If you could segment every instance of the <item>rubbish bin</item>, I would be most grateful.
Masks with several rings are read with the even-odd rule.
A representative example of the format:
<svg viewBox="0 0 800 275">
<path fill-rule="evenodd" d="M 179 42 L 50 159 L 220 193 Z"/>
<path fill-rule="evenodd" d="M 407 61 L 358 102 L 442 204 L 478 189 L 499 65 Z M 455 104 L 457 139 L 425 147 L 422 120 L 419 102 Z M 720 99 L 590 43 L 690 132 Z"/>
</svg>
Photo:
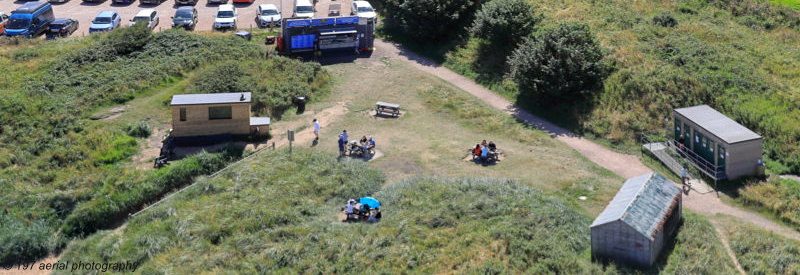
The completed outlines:
<svg viewBox="0 0 800 275">
<path fill-rule="evenodd" d="M 300 114 L 304 112 L 305 111 L 306 103 L 307 102 L 306 97 L 302 96 L 297 96 L 295 99 L 295 103 L 297 107 L 297 113 Z"/>
</svg>

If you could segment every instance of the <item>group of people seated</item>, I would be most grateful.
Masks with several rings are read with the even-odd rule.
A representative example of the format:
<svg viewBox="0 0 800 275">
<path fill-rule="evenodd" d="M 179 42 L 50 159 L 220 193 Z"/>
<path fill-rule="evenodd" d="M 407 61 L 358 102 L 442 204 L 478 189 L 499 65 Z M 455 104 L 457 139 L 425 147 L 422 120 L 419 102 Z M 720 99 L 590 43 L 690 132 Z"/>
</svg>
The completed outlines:
<svg viewBox="0 0 800 275">
<path fill-rule="evenodd" d="M 357 203 L 354 199 L 349 199 L 347 203 L 343 210 L 346 216 L 345 222 L 365 221 L 373 223 L 381 220 L 382 216 L 380 209 L 378 208 L 371 209 L 369 205 Z"/>
<path fill-rule="evenodd" d="M 475 148 L 472 151 L 473 158 L 478 157 L 482 163 L 487 163 L 491 157 L 496 155 L 497 149 L 496 144 L 492 141 L 487 142 L 485 139 L 480 144 L 476 144 Z"/>
<path fill-rule="evenodd" d="M 375 146 L 375 140 L 371 135 L 368 139 L 366 136 L 362 136 L 362 138 L 358 141 L 352 141 L 349 146 L 349 150 L 351 154 L 355 152 L 359 154 L 367 154 L 365 153 L 373 154 Z"/>
</svg>

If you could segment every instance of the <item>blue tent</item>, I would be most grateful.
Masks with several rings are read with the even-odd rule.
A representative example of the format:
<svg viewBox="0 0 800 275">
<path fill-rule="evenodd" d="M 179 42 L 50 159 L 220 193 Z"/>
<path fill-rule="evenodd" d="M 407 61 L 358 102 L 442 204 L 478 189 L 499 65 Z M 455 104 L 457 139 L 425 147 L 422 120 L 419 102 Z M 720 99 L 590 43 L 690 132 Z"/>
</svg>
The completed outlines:
<svg viewBox="0 0 800 275">
<path fill-rule="evenodd" d="M 367 205 L 371 208 L 379 208 L 380 206 L 380 205 L 379 201 L 374 198 L 370 197 L 363 197 L 358 201 L 363 205 Z"/>
</svg>

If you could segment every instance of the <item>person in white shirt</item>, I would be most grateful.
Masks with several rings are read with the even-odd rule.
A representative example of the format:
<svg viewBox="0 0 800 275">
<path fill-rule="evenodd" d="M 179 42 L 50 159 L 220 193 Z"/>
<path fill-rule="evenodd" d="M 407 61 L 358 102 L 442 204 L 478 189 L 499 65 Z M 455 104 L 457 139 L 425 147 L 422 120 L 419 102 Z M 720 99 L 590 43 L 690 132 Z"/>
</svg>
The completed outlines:
<svg viewBox="0 0 800 275">
<path fill-rule="evenodd" d="M 314 119 L 313 120 L 314 128 L 315 140 L 318 140 L 320 127 L 318 120 L 316 118 Z"/>
</svg>

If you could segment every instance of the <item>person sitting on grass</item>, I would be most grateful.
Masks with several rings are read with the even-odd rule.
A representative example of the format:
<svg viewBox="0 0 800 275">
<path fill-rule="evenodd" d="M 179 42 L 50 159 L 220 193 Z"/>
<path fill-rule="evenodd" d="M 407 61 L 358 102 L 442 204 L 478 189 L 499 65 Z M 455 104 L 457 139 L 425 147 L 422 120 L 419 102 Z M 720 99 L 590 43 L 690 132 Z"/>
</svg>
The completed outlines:
<svg viewBox="0 0 800 275">
<path fill-rule="evenodd" d="M 370 216 L 371 217 L 367 220 L 370 222 L 374 223 L 380 221 L 381 217 L 381 212 L 379 208 L 376 208 L 375 210 L 375 214 Z"/>
<path fill-rule="evenodd" d="M 372 136 L 370 136 L 368 142 L 369 140 L 370 148 L 374 148 L 375 146 L 375 141 Z"/>
<path fill-rule="evenodd" d="M 479 144 L 482 146 L 487 146 L 487 142 L 488 141 L 484 140 Z"/>
<path fill-rule="evenodd" d="M 480 156 L 481 152 L 481 148 L 480 144 L 476 144 L 476 146 L 473 150 L 472 152 L 473 154 L 473 160 L 475 156 L 476 157 Z"/>
<path fill-rule="evenodd" d="M 352 215 L 354 214 L 353 209 L 354 200 L 350 199 L 347 203 L 345 212 L 346 216 L 346 221 L 352 220 Z"/>
<path fill-rule="evenodd" d="M 492 151 L 496 150 L 496 146 L 494 142 L 493 141 L 489 141 L 488 146 L 489 150 L 493 150 Z"/>
<path fill-rule="evenodd" d="M 361 136 L 363 137 L 359 140 L 361 144 L 366 144 L 368 140 L 367 140 L 366 136 Z"/>
</svg>

